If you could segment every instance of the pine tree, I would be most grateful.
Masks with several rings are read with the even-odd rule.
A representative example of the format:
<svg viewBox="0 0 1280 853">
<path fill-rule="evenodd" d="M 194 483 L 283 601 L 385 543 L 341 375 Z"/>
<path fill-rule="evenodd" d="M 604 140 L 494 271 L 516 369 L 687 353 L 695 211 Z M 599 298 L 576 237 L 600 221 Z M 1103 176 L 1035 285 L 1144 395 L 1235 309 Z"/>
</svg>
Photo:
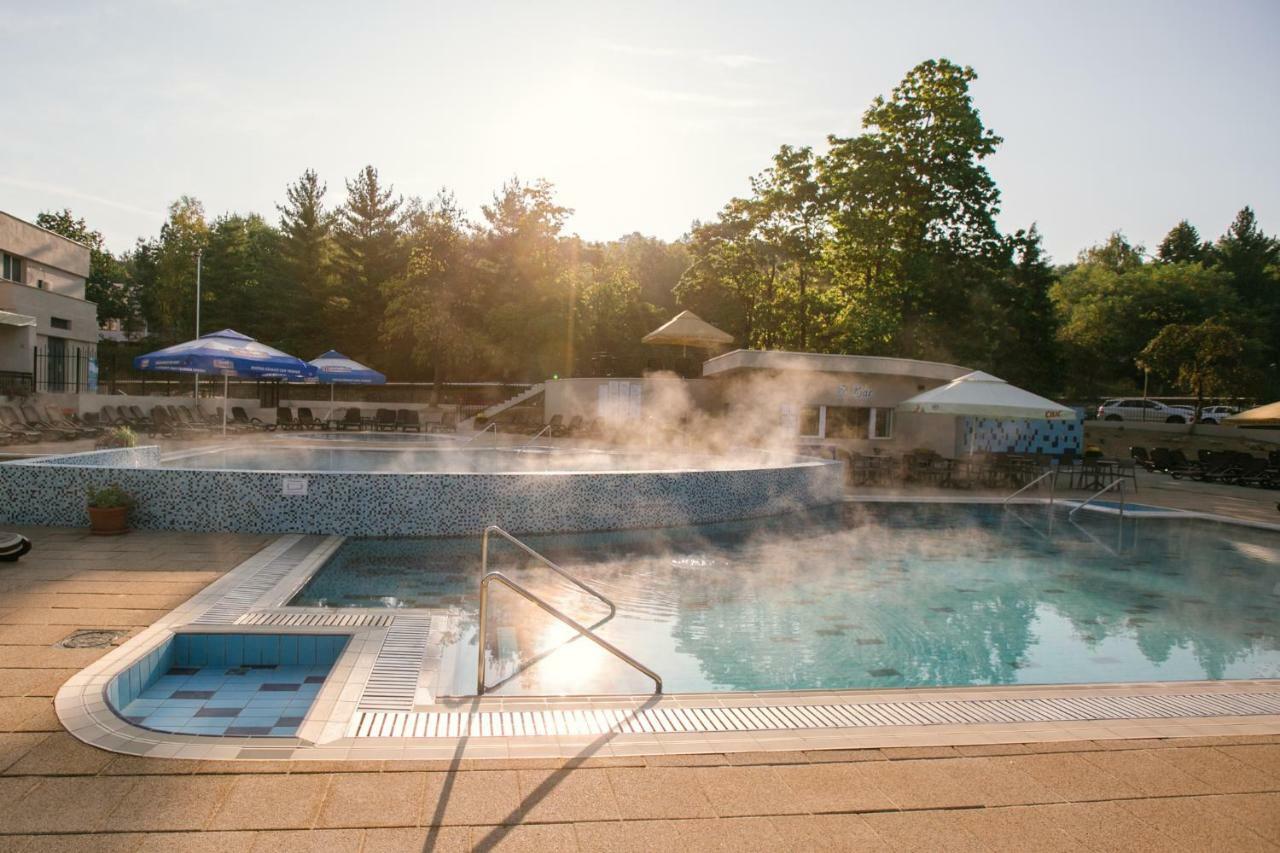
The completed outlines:
<svg viewBox="0 0 1280 853">
<path fill-rule="evenodd" d="M 1207 242 L 1202 241 L 1197 229 L 1184 219 L 1171 229 L 1161 242 L 1157 250 L 1157 258 L 1164 263 L 1192 263 L 1205 261 L 1211 248 Z"/>
<path fill-rule="evenodd" d="M 404 260 L 400 245 L 403 198 L 395 195 L 392 186 L 381 186 L 376 168 L 370 165 L 365 167 L 354 179 L 346 182 L 347 202 L 339 211 L 335 231 L 337 247 L 338 296 L 332 306 L 340 316 L 341 341 L 347 355 L 358 360 L 383 361 L 378 343 L 380 325 L 387 309 L 383 286 L 402 272 Z"/>
<path fill-rule="evenodd" d="M 311 356 L 329 348 L 325 308 L 333 295 L 332 278 L 334 215 L 323 207 L 327 188 L 314 170 L 308 169 L 286 189 L 287 204 L 279 205 L 283 278 L 281 301 L 287 308 L 284 320 L 284 330 L 295 351 Z"/>
</svg>

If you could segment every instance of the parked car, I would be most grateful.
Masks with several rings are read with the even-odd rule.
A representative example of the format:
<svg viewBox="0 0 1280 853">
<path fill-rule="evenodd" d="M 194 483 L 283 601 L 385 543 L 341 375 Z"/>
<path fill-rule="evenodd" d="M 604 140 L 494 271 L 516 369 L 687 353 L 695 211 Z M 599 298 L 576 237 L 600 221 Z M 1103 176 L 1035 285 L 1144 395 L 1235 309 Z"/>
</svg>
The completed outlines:
<svg viewBox="0 0 1280 853">
<path fill-rule="evenodd" d="M 1174 423 L 1189 423 L 1194 416 L 1194 408 L 1185 406 L 1170 406 L 1155 400 L 1126 398 L 1107 399 L 1098 409 L 1098 419 L 1112 421 L 1140 421 Z"/>
<path fill-rule="evenodd" d="M 1234 406 L 1224 405 L 1216 405 L 1214 406 L 1204 407 L 1201 411 L 1199 422 L 1206 424 L 1218 424 L 1224 419 L 1239 412 L 1238 408 Z"/>
</svg>

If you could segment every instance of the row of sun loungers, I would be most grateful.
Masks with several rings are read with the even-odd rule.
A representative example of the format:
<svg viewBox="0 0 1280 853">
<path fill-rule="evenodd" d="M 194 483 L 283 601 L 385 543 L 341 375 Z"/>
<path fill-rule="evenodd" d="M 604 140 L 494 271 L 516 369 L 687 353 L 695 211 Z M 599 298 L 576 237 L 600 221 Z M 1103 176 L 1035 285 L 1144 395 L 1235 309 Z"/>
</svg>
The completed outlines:
<svg viewBox="0 0 1280 853">
<path fill-rule="evenodd" d="M 98 424 L 82 418 L 74 413 L 65 413 L 53 406 L 46 406 L 43 414 L 30 403 L 0 406 L 0 443 L 8 444 L 58 440 L 73 440 L 97 436 L 103 432 Z"/>
<path fill-rule="evenodd" d="M 1149 471 L 1169 474 L 1175 479 L 1187 478 L 1199 481 L 1275 489 L 1280 488 L 1280 451 L 1273 450 L 1264 458 L 1238 451 L 1197 450 L 1197 459 L 1191 461 L 1181 449 L 1155 448 L 1149 454 L 1145 447 L 1130 447 L 1132 458 Z"/>
</svg>

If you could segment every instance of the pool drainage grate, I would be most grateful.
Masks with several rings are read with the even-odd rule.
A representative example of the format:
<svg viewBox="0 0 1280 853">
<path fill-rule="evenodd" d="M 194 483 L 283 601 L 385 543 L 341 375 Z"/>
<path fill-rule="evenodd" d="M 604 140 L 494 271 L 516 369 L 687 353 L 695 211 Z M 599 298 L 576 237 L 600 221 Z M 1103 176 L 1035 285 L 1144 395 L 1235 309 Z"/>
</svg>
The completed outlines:
<svg viewBox="0 0 1280 853">
<path fill-rule="evenodd" d="M 250 612 L 236 621 L 236 625 L 261 625 L 283 627 L 386 627 L 392 624 L 395 617 L 389 614 L 295 612 L 282 610 Z"/>
<path fill-rule="evenodd" d="M 249 612 L 256 603 L 320 544 L 325 537 L 308 535 L 299 538 L 296 542 L 222 597 L 191 624 L 233 624 Z"/>
<path fill-rule="evenodd" d="M 398 614 L 394 618 L 371 670 L 358 706 L 362 710 L 411 711 L 414 705 L 419 679 L 422 669 L 431 623 L 431 616 L 426 614 Z"/>
<path fill-rule="evenodd" d="M 993 724 L 1246 716 L 1280 714 L 1280 693 L 1214 693 L 1208 694 L 1146 695 L 882 702 L 771 706 L 725 707 L 659 706 L 639 709 L 621 708 L 581 708 L 554 710 L 461 712 L 388 712 L 368 710 L 364 701 L 347 729 L 349 737 L 516 737 L 520 736 L 744 732 L 748 731 L 942 725 Z"/>
</svg>

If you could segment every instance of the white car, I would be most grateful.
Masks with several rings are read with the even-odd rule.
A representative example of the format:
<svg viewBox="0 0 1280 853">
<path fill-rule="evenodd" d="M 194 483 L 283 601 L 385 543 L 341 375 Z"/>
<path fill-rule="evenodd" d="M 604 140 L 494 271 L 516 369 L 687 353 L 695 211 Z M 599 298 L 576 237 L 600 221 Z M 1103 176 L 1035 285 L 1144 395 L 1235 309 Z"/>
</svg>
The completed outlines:
<svg viewBox="0 0 1280 853">
<path fill-rule="evenodd" d="M 1199 422 L 1206 424 L 1218 424 L 1226 418 L 1238 413 L 1239 409 L 1237 407 L 1225 405 L 1216 405 L 1214 406 L 1204 407 L 1201 411 Z"/>
<path fill-rule="evenodd" d="M 1189 423 L 1194 415 L 1194 407 L 1170 406 L 1155 400 L 1128 398 L 1107 399 L 1098 409 L 1097 418 L 1101 420 L 1116 421 L 1139 421 L 1173 423 Z"/>
</svg>

